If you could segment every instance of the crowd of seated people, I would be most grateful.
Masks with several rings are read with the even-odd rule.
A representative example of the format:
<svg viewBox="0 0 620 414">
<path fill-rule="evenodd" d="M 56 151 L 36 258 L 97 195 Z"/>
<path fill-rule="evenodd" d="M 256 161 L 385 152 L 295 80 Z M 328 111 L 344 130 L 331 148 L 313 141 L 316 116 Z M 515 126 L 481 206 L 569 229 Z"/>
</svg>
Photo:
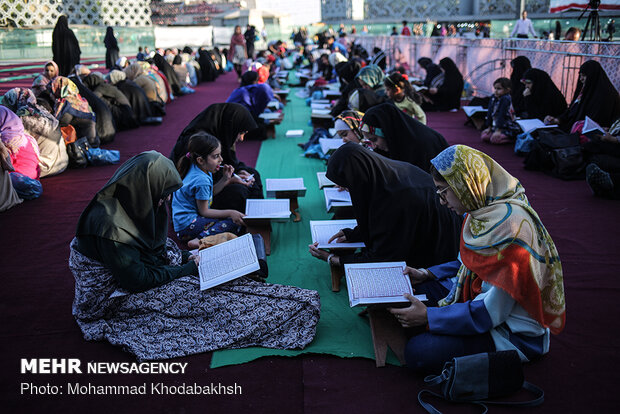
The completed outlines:
<svg viewBox="0 0 620 414">
<path fill-rule="evenodd" d="M 231 63 L 241 82 L 224 102 L 207 106 L 182 130 L 169 159 L 153 151 L 142 153 L 123 164 L 82 213 L 71 248 L 70 267 L 81 289 L 77 289 L 73 312 L 86 338 L 111 340 L 143 359 L 161 359 L 224 348 L 258 346 L 288 349 L 305 347 L 314 337 L 320 306 L 316 291 L 261 283 L 242 278 L 223 287 L 200 291 L 196 278 L 198 258 L 167 239 L 167 203 L 171 205 L 173 228 L 179 240 L 190 248 L 198 247 L 201 239 L 225 233 L 243 235 L 246 199 L 263 198 L 261 174 L 237 158 L 236 145 L 248 137 L 259 136 L 266 123 L 261 116 L 275 100 L 275 111 L 283 110 L 276 93 L 281 85 L 278 72 L 294 68 L 311 73 L 300 89 L 309 100 L 326 89 L 340 90 L 340 97 L 331 104 L 334 128 L 344 144 L 328 158 L 326 177 L 350 195 L 357 226 L 339 231 L 331 237 L 341 243 L 364 241 L 365 247 L 356 253 L 336 254 L 309 245 L 309 254 L 337 268 L 349 263 L 403 261 L 415 291 L 428 295 L 426 304 L 407 294 L 407 307 L 388 309 L 409 336 L 405 353 L 410 369 L 437 372 L 450 358 L 481 352 L 515 350 L 523 362 L 549 353 L 550 334 L 561 333 L 566 319 L 562 266 L 553 239 L 530 204 L 520 181 L 485 153 L 464 145 L 450 145 L 441 134 L 426 124 L 428 111 L 454 111 L 460 109 L 464 78 L 452 58 L 442 58 L 437 65 L 427 57 L 417 61 L 425 74 L 415 89 L 405 68 L 389 66 L 384 52 L 376 47 L 371 54 L 341 34 L 319 33 L 314 43 L 309 37 L 296 38 L 294 49 L 279 41 L 271 42 L 266 50 L 248 54 L 239 29 L 231 40 L 231 51 L 172 49 L 153 54 L 146 62 L 121 62 L 107 76 L 78 69 L 73 77 L 109 110 L 114 129 L 136 127 L 164 114 L 166 103 L 188 92 L 200 80 L 212 80 Z M 565 132 L 579 132 L 586 115 L 608 130 L 599 138 L 589 138 L 581 144 L 589 151 L 588 181 L 597 195 L 617 199 L 620 186 L 619 95 L 597 61 L 583 63 L 573 101 L 568 105 L 547 74 L 516 58 L 512 68 L 520 83 L 502 76 L 494 82 L 495 95 L 490 98 L 482 139 L 495 145 L 514 141 L 516 116 L 537 118 L 560 126 Z M 46 97 L 41 103 L 27 94 L 6 100 L 34 108 L 49 106 L 49 124 L 72 125 L 97 145 L 96 109 L 71 80 L 58 76 L 52 63 L 36 84 Z M 44 128 L 13 129 L 17 115 L 1 118 L 19 139 L 6 139 L 2 132 L 3 152 L 31 153 Z M 167 298 L 186 301 L 197 313 L 189 311 L 170 316 L 161 312 Z M 11 177 L 37 180 L 42 170 L 37 164 L 35 176 L 16 159 Z M 239 321 L 231 331 L 229 307 L 241 302 L 253 304 L 239 309 Z M 118 302 L 109 299 L 116 288 L 130 293 Z M 147 196 L 117 190 L 122 187 L 147 189 Z M 150 329 L 155 323 L 170 326 L 167 332 Z M 197 330 L 205 341 L 190 340 L 191 332 Z M 263 329 L 271 323 L 279 329 Z M 102 323 L 111 329 L 102 333 Z"/>
</svg>

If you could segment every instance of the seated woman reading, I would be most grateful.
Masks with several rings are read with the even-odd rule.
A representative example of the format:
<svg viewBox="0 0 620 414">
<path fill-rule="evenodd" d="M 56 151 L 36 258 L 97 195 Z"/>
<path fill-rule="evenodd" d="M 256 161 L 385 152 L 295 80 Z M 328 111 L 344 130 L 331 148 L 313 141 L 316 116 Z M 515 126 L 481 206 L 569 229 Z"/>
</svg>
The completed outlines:
<svg viewBox="0 0 620 414">
<path fill-rule="evenodd" d="M 467 146 L 457 145 L 448 148 L 432 160 L 433 168 L 432 174 L 441 203 L 458 214 L 467 214 L 461 233 L 459 260 L 425 269 L 406 269 L 415 286 L 416 293 L 425 293 L 429 299 L 428 307 L 417 299 L 406 295 L 411 302 L 409 307 L 391 310 L 403 327 L 414 328 L 420 333 L 412 337 L 407 344 L 405 356 L 409 367 L 423 371 L 439 371 L 444 363 L 454 357 L 498 350 L 516 350 L 524 361 L 543 355 L 549 351 L 549 332 L 556 334 L 563 329 L 565 321 L 565 305 L 562 270 L 558 253 L 552 240 L 537 214 L 530 205 L 521 184 L 490 157 Z"/>
<path fill-rule="evenodd" d="M 347 143 L 342 146 L 330 157 L 326 176 L 336 184 L 349 190 L 357 223 L 355 229 L 345 229 L 335 234 L 332 238 L 342 242 L 364 242 L 366 247 L 359 253 L 335 256 L 317 248 L 314 244 L 309 246 L 311 255 L 323 260 L 328 260 L 333 266 L 357 262 L 390 261 L 404 261 L 410 266 L 425 266 L 435 263 L 453 259 L 458 252 L 458 239 L 462 218 L 443 208 L 437 199 L 431 177 L 419 168 L 407 163 L 389 159 L 373 152 L 358 144 Z"/>
<path fill-rule="evenodd" d="M 91 201 L 79 219 L 76 236 L 71 243 L 69 266 L 76 280 L 73 314 L 86 340 L 106 340 L 135 355 L 140 360 L 166 359 L 219 349 L 258 346 L 284 349 L 303 348 L 313 340 L 320 311 L 318 292 L 293 287 L 256 282 L 245 277 L 202 291 L 197 274 L 197 257 L 179 249 L 167 236 L 168 220 L 165 202 L 183 183 L 172 162 L 157 152 L 149 151 L 135 156 L 123 164 Z"/>
<path fill-rule="evenodd" d="M 375 144 L 377 152 L 390 158 L 410 163 L 428 172 L 430 168 L 430 160 L 448 146 L 444 137 L 438 132 L 416 120 L 402 111 L 391 103 L 384 103 L 369 109 L 364 115 L 361 129 L 365 138 L 369 140 Z"/>
</svg>

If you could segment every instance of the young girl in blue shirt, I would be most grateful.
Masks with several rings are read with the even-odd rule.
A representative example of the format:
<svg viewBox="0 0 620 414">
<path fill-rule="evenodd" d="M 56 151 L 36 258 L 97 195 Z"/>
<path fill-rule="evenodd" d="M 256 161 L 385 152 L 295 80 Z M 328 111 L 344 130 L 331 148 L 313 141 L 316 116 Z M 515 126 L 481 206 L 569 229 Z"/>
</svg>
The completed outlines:
<svg viewBox="0 0 620 414">
<path fill-rule="evenodd" d="M 191 137 L 188 146 L 188 152 L 177 163 L 177 169 L 183 181 L 183 186 L 173 194 L 172 207 L 174 230 L 181 241 L 187 241 L 190 248 L 198 247 L 198 239 L 211 235 L 226 232 L 231 232 L 238 235 L 243 232 L 243 220 L 244 214 L 235 210 L 219 210 L 210 208 L 214 195 L 220 192 L 231 180 L 233 176 L 233 167 L 229 165 L 222 165 L 221 144 L 217 138 L 205 132 L 198 132 Z M 213 174 L 221 168 L 223 169 L 223 177 L 217 183 L 213 184 Z"/>
</svg>

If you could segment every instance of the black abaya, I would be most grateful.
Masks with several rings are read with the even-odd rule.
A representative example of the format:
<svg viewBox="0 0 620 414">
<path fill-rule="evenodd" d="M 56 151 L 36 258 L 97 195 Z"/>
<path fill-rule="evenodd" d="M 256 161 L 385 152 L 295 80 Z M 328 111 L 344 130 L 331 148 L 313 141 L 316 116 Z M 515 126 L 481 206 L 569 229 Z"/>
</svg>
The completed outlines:
<svg viewBox="0 0 620 414">
<path fill-rule="evenodd" d="M 352 200 L 353 208 L 358 225 L 355 229 L 344 230 L 348 241 L 363 241 L 366 246 L 360 253 L 340 256 L 340 263 L 365 262 L 404 261 L 411 267 L 426 267 L 454 260 L 458 253 L 462 218 L 440 204 L 431 176 L 420 169 L 410 164 L 389 159 L 356 144 L 346 143 L 330 157 L 327 170 L 327 177 L 337 184 L 348 189 Z"/>
<path fill-rule="evenodd" d="M 119 49 L 117 40 L 114 35 L 113 28 L 108 26 L 106 30 L 106 34 L 104 40 L 104 44 L 106 48 L 106 68 L 110 70 L 114 68 L 117 60 L 119 59 Z"/>
<path fill-rule="evenodd" d="M 76 65 L 80 63 L 80 58 L 81 52 L 78 41 L 73 31 L 69 28 L 67 18 L 65 15 L 61 15 L 58 20 L 52 34 L 52 41 L 53 61 L 56 62 L 59 68 L 59 76 L 68 76 Z"/>
<path fill-rule="evenodd" d="M 83 79 L 83 83 L 97 96 L 105 102 L 112 113 L 115 125 L 117 130 L 123 130 L 136 128 L 140 125 L 134 113 L 128 100 L 125 96 L 119 89 L 112 85 L 105 83 L 103 79 L 96 75 L 90 74 Z"/>
<path fill-rule="evenodd" d="M 133 111 L 135 116 L 140 122 L 144 123 L 146 119 L 154 116 L 152 113 L 150 104 L 144 90 L 133 81 L 127 79 L 117 82 L 115 85 L 127 98 Z"/>
<path fill-rule="evenodd" d="M 233 209 L 238 211 L 245 212 L 246 198 L 263 198 L 262 183 L 258 172 L 237 159 L 235 148 L 235 142 L 238 134 L 242 132 L 251 131 L 258 127 L 249 111 L 243 105 L 232 103 L 218 103 L 211 105 L 195 117 L 182 132 L 172 152 L 171 157 L 176 164 L 178 160 L 187 153 L 188 140 L 195 132 L 204 131 L 218 138 L 221 142 L 223 163 L 233 166 L 236 172 L 245 171 L 254 175 L 255 183 L 250 187 L 240 184 L 230 184 L 214 197 L 212 208 L 219 209 Z M 219 174 L 215 174 L 214 182 L 219 181 Z"/>
<path fill-rule="evenodd" d="M 408 115 L 391 103 L 383 103 L 369 109 L 365 114 L 362 122 L 373 127 L 377 127 L 381 129 L 388 147 L 387 157 L 394 159 L 407 162 L 416 166 L 427 172 L 430 168 L 430 160 L 436 156 L 449 145 L 441 134 Z"/>
<path fill-rule="evenodd" d="M 107 104 L 90 90 L 89 88 L 82 84 L 82 80 L 72 75 L 69 79 L 75 83 L 78 88 L 80 95 L 86 99 L 96 116 L 96 131 L 102 145 L 113 141 L 116 133 L 113 116 Z"/>
<path fill-rule="evenodd" d="M 511 61 L 512 70 L 510 78 L 511 82 L 511 93 L 513 107 L 517 116 L 520 116 L 525 110 L 525 100 L 523 94 L 525 87 L 521 80 L 526 72 L 531 68 L 530 60 L 524 56 L 519 56 Z"/>
<path fill-rule="evenodd" d="M 153 62 L 157 67 L 164 75 L 167 79 L 169 83 L 174 95 L 177 96 L 182 95 L 181 90 L 182 86 L 173 68 L 162 56 L 157 53 L 156 52 L 153 58 Z"/>
<path fill-rule="evenodd" d="M 463 77 L 453 61 L 449 58 L 445 58 L 440 61 L 440 65 L 444 72 L 444 80 L 441 86 L 439 86 L 436 94 L 430 96 L 433 101 L 432 106 L 427 103 L 423 106 L 423 110 L 428 110 L 447 111 L 460 108 L 460 102 L 464 84 Z"/>
<path fill-rule="evenodd" d="M 542 120 L 548 115 L 555 117 L 559 116 L 566 110 L 567 106 L 565 98 L 547 73 L 539 69 L 530 69 L 522 76 L 526 80 L 532 81 L 531 94 L 524 98 L 524 109 L 529 119 L 536 118 Z"/>
</svg>

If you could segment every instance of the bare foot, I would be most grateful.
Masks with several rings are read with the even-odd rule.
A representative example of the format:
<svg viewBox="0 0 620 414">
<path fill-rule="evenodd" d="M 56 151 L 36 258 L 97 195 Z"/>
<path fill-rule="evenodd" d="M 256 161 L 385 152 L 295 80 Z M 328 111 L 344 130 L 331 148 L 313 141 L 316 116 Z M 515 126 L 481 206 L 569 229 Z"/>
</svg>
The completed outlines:
<svg viewBox="0 0 620 414">
<path fill-rule="evenodd" d="M 199 241 L 198 237 L 187 242 L 188 248 L 191 250 L 199 248 Z"/>
</svg>

